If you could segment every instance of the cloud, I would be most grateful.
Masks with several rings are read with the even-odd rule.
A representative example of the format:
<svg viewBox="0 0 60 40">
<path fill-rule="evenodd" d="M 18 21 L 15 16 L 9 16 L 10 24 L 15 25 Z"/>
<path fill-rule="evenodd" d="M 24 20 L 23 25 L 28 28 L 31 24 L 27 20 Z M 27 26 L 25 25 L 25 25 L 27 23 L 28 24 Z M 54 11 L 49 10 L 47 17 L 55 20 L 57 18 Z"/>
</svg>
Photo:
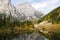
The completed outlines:
<svg viewBox="0 0 60 40">
<path fill-rule="evenodd" d="M 46 0 L 42 2 L 37 3 L 39 2 L 37 2 L 32 4 L 34 7 L 38 9 L 39 8 L 44 8 L 48 6 L 54 5 L 58 2 L 60 1 L 58 0 Z"/>
<path fill-rule="evenodd" d="M 39 3 L 41 2 L 37 3 L 32 4 L 32 5 L 35 9 L 44 8 L 48 5 L 47 4 L 43 2 L 44 3 Z"/>
<path fill-rule="evenodd" d="M 33 3 L 32 5 L 35 9 L 40 10 L 42 10 L 49 11 L 57 7 L 58 6 L 60 6 L 55 4 L 59 3 L 59 0 L 45 0 L 45 1 Z M 47 10 L 45 10 L 45 9 L 46 9 Z"/>
<path fill-rule="evenodd" d="M 50 1 L 46 0 L 46 2 L 50 4 L 54 4 L 58 2 L 60 1 L 58 0 L 48 0 Z"/>
<path fill-rule="evenodd" d="M 32 6 L 37 10 L 41 10 L 46 12 L 46 13 L 55 8 L 59 6 L 60 4 L 59 5 L 60 0 L 13 0 L 13 4 L 16 4 L 14 5 L 21 3 L 26 2 L 26 1 L 31 3 Z"/>
</svg>

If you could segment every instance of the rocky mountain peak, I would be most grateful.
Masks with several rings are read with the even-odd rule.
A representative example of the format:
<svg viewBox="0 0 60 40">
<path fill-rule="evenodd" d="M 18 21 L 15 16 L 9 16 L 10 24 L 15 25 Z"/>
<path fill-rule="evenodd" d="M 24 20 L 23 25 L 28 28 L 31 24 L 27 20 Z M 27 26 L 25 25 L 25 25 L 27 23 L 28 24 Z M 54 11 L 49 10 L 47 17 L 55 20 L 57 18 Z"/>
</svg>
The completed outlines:
<svg viewBox="0 0 60 40">
<path fill-rule="evenodd" d="M 6 14 L 8 17 L 11 13 L 11 17 L 12 16 L 15 18 L 20 20 L 21 19 L 23 20 L 30 19 L 28 20 L 33 19 L 40 17 L 41 15 L 41 13 L 37 11 L 32 7 L 30 3 L 26 2 L 21 4 L 16 5 L 16 8 L 11 2 L 11 0 L 0 0 L 0 13 L 6 13 Z"/>
<path fill-rule="evenodd" d="M 35 10 L 30 3 L 26 2 L 25 3 L 19 4 L 16 6 L 17 11 L 20 13 L 23 19 L 25 18 L 31 20 L 29 19 L 34 19 L 38 17 L 36 16 L 41 16 L 42 13 L 38 11 Z M 22 16 L 22 14 L 23 14 L 23 15 Z"/>
<path fill-rule="evenodd" d="M 0 0 L 0 13 L 3 13 L 7 15 L 5 16 L 9 16 L 11 13 L 11 16 L 16 15 L 16 10 L 13 4 L 11 4 L 11 0 Z"/>
<path fill-rule="evenodd" d="M 11 3 L 11 0 L 0 0 L 0 6 L 4 4 L 5 5 Z"/>
</svg>

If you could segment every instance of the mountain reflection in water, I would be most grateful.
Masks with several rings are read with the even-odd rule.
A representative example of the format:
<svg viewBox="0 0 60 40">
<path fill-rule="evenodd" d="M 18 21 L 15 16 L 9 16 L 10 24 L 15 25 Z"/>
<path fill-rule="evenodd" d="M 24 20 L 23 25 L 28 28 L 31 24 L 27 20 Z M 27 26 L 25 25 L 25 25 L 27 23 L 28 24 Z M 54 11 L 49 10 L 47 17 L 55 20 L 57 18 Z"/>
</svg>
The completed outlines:
<svg viewBox="0 0 60 40">
<path fill-rule="evenodd" d="M 19 36 L 12 39 L 13 40 L 49 40 L 42 35 L 38 33 L 37 34 L 33 32 L 32 34 L 28 35 L 27 34 L 23 35 L 19 35 Z"/>
</svg>

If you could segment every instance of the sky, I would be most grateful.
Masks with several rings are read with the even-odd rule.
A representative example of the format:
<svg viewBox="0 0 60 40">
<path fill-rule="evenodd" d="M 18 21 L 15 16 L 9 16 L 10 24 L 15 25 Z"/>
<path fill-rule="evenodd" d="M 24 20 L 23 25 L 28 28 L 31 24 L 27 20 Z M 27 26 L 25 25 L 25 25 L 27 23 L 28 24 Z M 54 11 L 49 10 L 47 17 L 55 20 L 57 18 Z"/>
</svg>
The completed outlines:
<svg viewBox="0 0 60 40">
<path fill-rule="evenodd" d="M 46 14 L 50 12 L 52 10 L 58 7 L 59 5 L 60 7 L 60 0 L 11 0 L 11 2 L 15 5 L 20 4 L 25 2 L 29 2 L 33 7 L 34 8 L 38 11 L 41 11 L 45 13 Z"/>
</svg>

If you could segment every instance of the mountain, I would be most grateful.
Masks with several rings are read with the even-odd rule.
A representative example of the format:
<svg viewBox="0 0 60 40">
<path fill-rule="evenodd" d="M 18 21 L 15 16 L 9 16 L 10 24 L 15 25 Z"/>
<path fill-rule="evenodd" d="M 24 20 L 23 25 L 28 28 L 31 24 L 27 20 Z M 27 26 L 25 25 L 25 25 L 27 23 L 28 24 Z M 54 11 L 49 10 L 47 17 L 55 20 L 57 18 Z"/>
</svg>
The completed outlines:
<svg viewBox="0 0 60 40">
<path fill-rule="evenodd" d="M 41 12 L 37 11 L 27 2 L 14 6 L 11 2 L 11 0 L 0 0 L 0 15 L 1 13 L 6 14 L 7 17 L 10 16 L 11 20 L 15 20 L 15 19 L 24 21 L 25 20 L 33 20 L 34 19 L 39 18 L 43 15 L 42 14 Z"/>
<path fill-rule="evenodd" d="M 20 16 L 22 20 L 26 19 L 27 20 L 39 18 L 42 16 L 42 13 L 38 11 L 36 11 L 28 2 L 24 2 L 26 3 L 18 4 L 16 7 L 17 11 L 22 15 Z"/>
<path fill-rule="evenodd" d="M 56 8 L 46 15 L 41 18 L 40 19 L 38 22 L 47 21 L 49 21 L 53 23 L 60 23 L 60 6 Z"/>
<path fill-rule="evenodd" d="M 11 19 L 13 19 L 17 18 L 18 12 L 17 12 L 15 7 L 11 2 L 11 0 L 0 0 L 0 15 L 2 13 L 6 14 L 7 18 L 10 14 Z"/>
</svg>

